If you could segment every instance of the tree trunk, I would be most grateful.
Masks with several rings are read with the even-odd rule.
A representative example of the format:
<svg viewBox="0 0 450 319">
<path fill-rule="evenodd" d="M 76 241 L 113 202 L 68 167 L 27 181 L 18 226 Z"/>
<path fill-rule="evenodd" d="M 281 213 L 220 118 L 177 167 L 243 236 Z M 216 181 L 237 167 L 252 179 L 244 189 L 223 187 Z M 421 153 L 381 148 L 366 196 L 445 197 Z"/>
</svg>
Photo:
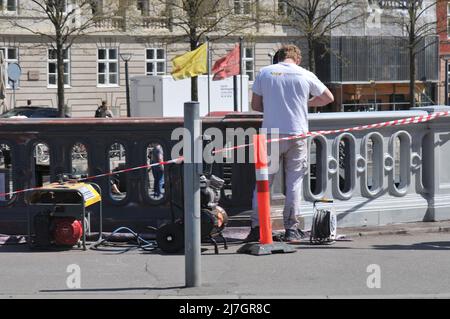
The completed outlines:
<svg viewBox="0 0 450 319">
<path fill-rule="evenodd" d="M 65 117 L 65 105 L 64 78 L 64 50 L 63 43 L 57 43 L 56 45 L 57 63 L 57 99 L 59 116 L 61 117 Z"/>
<path fill-rule="evenodd" d="M 409 86 L 410 102 L 410 108 L 414 108 L 416 106 L 415 93 L 415 85 L 416 81 L 415 80 L 416 76 L 416 72 L 415 61 L 416 55 L 412 51 L 414 50 L 410 50 L 410 63 L 409 67 L 410 71 L 410 82 Z"/>
<path fill-rule="evenodd" d="M 196 76 L 191 78 L 191 101 L 198 101 L 198 77 Z M 191 51 L 195 50 L 197 47 L 196 33 L 197 33 L 195 28 L 191 28 L 190 31 L 190 47 Z"/>
<path fill-rule="evenodd" d="M 198 101 L 198 77 L 196 76 L 191 78 L 191 101 Z"/>
<path fill-rule="evenodd" d="M 315 48 L 314 46 L 315 42 L 313 38 L 308 38 L 308 67 L 310 72 L 314 73 L 316 72 L 315 61 Z"/>
<path fill-rule="evenodd" d="M 409 85 L 410 103 L 410 108 L 416 107 L 415 94 L 415 87 L 416 69 L 415 65 L 416 51 L 415 53 L 416 33 L 416 4 L 411 2 L 408 9 L 409 19 L 409 39 L 408 43 L 409 55 L 410 62 L 409 60 L 410 81 Z"/>
</svg>

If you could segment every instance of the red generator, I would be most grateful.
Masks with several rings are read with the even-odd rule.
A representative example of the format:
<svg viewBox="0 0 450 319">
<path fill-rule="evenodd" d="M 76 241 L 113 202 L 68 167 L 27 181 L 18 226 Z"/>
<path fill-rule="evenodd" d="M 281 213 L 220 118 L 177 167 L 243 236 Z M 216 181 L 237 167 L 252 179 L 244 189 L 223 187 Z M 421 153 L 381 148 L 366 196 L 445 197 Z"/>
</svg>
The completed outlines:
<svg viewBox="0 0 450 319">
<path fill-rule="evenodd" d="M 99 219 L 100 237 L 102 234 L 102 225 L 100 188 L 96 184 L 90 183 L 81 183 L 71 180 L 63 182 L 50 184 L 31 192 L 27 200 L 29 206 L 28 213 L 28 242 L 31 248 L 71 248 L 75 246 L 82 247 L 86 251 L 86 235 L 90 230 L 90 218 L 94 208 L 99 205 Z"/>
<path fill-rule="evenodd" d="M 74 218 L 67 218 L 64 217 L 60 218 L 55 218 L 50 228 L 52 231 L 52 236 L 54 239 L 56 245 L 61 246 L 73 246 L 79 243 L 82 237 L 83 233 L 83 229 L 82 222 Z"/>
</svg>

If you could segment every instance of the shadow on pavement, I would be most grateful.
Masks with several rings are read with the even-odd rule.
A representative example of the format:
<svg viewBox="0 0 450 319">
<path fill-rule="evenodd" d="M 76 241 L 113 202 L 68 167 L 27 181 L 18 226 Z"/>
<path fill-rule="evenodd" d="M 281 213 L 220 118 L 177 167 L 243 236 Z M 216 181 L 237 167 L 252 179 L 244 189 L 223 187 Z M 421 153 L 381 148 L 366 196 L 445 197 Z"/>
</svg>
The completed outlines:
<svg viewBox="0 0 450 319">
<path fill-rule="evenodd" d="M 186 288 L 185 286 L 175 286 L 171 287 L 142 287 L 120 288 L 101 288 L 79 289 L 73 289 L 51 290 L 41 290 L 38 292 L 45 293 L 58 293 L 79 292 L 110 292 L 131 291 L 147 291 L 170 290 Z"/>
<path fill-rule="evenodd" d="M 327 249 L 330 250 L 343 250 L 354 249 L 356 248 L 348 247 L 343 247 L 328 245 L 317 245 L 303 244 L 300 244 L 296 245 L 298 250 L 318 250 L 316 249 L 323 250 Z"/>
<path fill-rule="evenodd" d="M 138 247 L 124 247 L 116 246 L 114 247 L 105 247 L 94 249 L 88 249 L 88 251 L 95 251 L 103 255 L 119 255 L 131 252 L 137 252 L 144 255 L 177 256 L 184 256 L 184 251 L 176 253 L 167 253 L 157 248 L 152 250 L 142 250 Z M 0 245 L 0 253 L 28 253 L 32 254 L 47 253 L 70 252 L 78 251 L 83 254 L 83 250 L 79 248 L 67 249 L 59 249 L 54 247 L 47 249 L 30 249 L 28 245 Z M 301 242 L 299 243 L 290 243 L 300 250 L 313 250 L 336 249 L 340 250 L 347 249 L 354 249 L 347 246 L 346 247 L 333 245 L 312 245 L 308 242 Z M 242 241 L 229 243 L 229 249 L 224 249 L 224 247 L 219 244 L 219 254 L 216 256 L 225 255 L 234 255 L 236 254 L 235 250 L 245 244 Z M 215 256 L 214 247 L 211 245 L 204 245 L 201 249 L 202 255 L 209 256 Z"/>
<path fill-rule="evenodd" d="M 371 246 L 375 249 L 384 250 L 450 250 L 450 241 L 442 241 L 438 242 L 428 242 L 416 243 L 409 245 L 375 245 Z"/>
<path fill-rule="evenodd" d="M 39 253 L 60 252 L 67 252 L 73 250 L 74 250 L 82 252 L 84 251 L 82 249 L 77 247 L 72 249 L 68 248 L 61 248 L 55 247 L 46 249 L 40 248 L 36 248 L 30 249 L 30 246 L 26 244 L 14 244 L 12 245 L 0 245 L 0 253 Z"/>
</svg>

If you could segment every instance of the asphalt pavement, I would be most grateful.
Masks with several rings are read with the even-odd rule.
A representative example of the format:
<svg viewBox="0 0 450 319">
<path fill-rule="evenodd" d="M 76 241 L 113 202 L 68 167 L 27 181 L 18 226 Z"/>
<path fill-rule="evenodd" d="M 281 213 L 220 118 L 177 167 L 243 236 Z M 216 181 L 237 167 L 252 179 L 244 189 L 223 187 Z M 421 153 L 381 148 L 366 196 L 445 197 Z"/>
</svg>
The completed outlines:
<svg viewBox="0 0 450 319">
<path fill-rule="evenodd" d="M 346 240 L 323 246 L 310 245 L 307 241 L 294 245 L 296 253 L 261 256 L 246 255 L 235 253 L 241 245 L 238 241 L 231 242 L 228 250 L 220 249 L 220 253 L 215 255 L 212 245 L 203 245 L 202 264 L 202 286 L 198 288 L 185 288 L 184 255 L 164 255 L 158 250 L 149 252 L 138 249 L 108 248 L 103 251 L 88 250 L 50 251 L 30 251 L 26 245 L 12 245 L 0 246 L 0 298 L 227 298 L 381 298 L 450 298 L 450 234 L 442 223 L 434 223 L 434 231 L 425 231 L 424 226 L 416 225 L 417 231 L 378 234 L 359 231 L 347 234 Z M 244 232 L 233 230 L 236 238 L 243 236 Z M 414 230 L 414 223 L 409 227 Z M 397 227 L 405 229 L 405 225 Z"/>
</svg>

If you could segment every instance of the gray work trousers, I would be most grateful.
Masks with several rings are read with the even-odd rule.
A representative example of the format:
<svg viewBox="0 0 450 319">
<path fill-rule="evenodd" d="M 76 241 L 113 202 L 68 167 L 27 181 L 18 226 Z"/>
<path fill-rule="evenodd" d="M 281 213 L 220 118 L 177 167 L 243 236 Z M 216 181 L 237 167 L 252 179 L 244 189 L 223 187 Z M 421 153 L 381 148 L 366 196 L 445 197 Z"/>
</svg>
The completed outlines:
<svg viewBox="0 0 450 319">
<path fill-rule="evenodd" d="M 300 210 L 302 186 L 303 177 L 307 170 L 307 141 L 304 139 L 294 139 L 296 140 L 282 141 L 278 142 L 279 150 L 279 163 L 283 162 L 285 181 L 285 187 L 286 191 L 285 198 L 285 203 L 283 213 L 284 225 L 285 229 L 298 229 L 298 221 L 296 216 L 300 214 Z M 251 217 L 252 228 L 260 225 L 259 224 L 256 190 L 254 190 L 252 203 L 253 211 Z M 277 172 L 271 172 L 269 167 L 269 182 L 271 187 Z M 280 134 L 280 137 L 289 136 Z"/>
</svg>

